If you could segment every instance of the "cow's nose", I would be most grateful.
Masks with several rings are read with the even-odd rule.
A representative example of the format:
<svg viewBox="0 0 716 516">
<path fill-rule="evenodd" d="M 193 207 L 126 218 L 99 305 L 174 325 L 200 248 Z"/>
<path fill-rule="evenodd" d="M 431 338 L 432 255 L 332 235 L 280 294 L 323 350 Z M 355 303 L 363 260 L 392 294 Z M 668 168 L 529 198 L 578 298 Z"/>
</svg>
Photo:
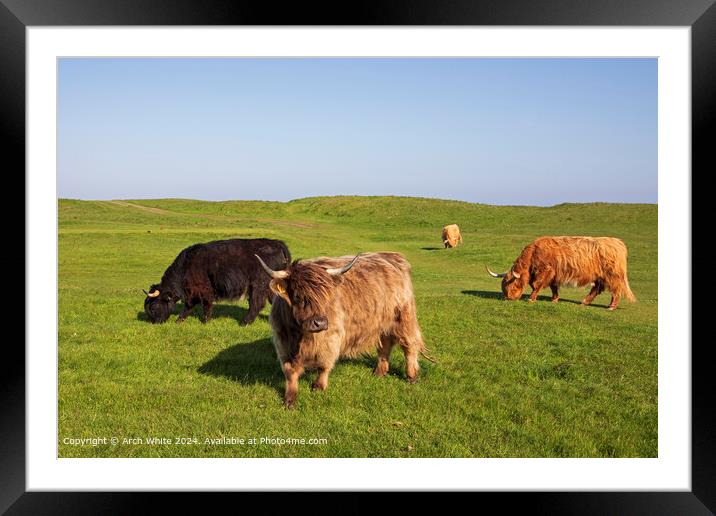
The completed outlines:
<svg viewBox="0 0 716 516">
<path fill-rule="evenodd" d="M 326 317 L 316 317 L 311 319 L 308 326 L 310 331 L 315 332 L 323 331 L 327 329 L 328 325 L 328 321 Z"/>
</svg>

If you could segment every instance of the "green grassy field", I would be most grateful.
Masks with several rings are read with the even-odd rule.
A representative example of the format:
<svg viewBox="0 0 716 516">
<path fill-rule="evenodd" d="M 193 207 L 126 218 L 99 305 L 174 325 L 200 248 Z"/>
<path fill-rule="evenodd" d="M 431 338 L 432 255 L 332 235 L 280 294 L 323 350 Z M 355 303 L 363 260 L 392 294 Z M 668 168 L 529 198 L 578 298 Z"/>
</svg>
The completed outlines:
<svg viewBox="0 0 716 516">
<path fill-rule="evenodd" d="M 98 201 L 59 200 L 59 327 L 58 331 L 59 457 L 656 457 L 657 453 L 657 205 L 567 204 L 550 207 L 502 207 L 441 200 L 391 197 L 331 197 L 279 202 L 206 202 L 186 200 Z M 403 354 L 394 349 L 390 374 L 381 379 L 371 375 L 376 355 L 338 363 L 326 392 L 311 392 L 312 372 L 301 378 L 297 407 L 290 411 L 282 407 L 283 377 L 270 340 L 267 306 L 253 326 L 239 327 L 247 302 L 219 302 L 208 325 L 200 322 L 201 307 L 182 324 L 151 325 L 143 318 L 143 289 L 156 282 L 179 252 L 189 244 L 233 237 L 264 237 L 284 239 L 295 258 L 389 250 L 403 253 L 412 264 L 419 322 L 437 364 L 421 360 L 421 380 L 413 386 L 404 381 Z M 548 288 L 536 303 L 501 301 L 499 281 L 485 274 L 485 263 L 495 270 L 506 270 L 526 243 L 539 235 L 606 235 L 622 238 L 629 248 L 629 279 L 639 303 L 622 302 L 618 311 L 608 312 L 609 293 L 601 294 L 590 308 L 579 305 L 587 289 L 562 289 L 560 303 L 550 304 Z M 439 231 L 448 222 L 461 225 L 465 245 L 448 251 L 442 248 Z M 117 445 L 77 446 L 65 442 L 68 438 L 118 437 Z M 324 439 L 316 445 L 261 443 L 261 438 Z M 244 444 L 212 444 L 205 439 L 244 438 Z M 148 438 L 168 438 L 171 444 L 147 444 Z M 121 442 L 123 438 L 138 438 L 134 444 Z"/>
</svg>

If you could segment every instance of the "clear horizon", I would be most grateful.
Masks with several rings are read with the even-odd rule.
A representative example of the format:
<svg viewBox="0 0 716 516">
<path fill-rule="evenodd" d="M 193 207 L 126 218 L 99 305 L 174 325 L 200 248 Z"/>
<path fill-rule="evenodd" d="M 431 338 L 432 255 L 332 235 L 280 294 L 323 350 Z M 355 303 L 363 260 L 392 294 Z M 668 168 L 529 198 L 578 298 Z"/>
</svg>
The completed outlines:
<svg viewBox="0 0 716 516">
<path fill-rule="evenodd" d="M 601 59 L 532 58 L 528 59 L 440 58 L 64 58 L 59 60 L 57 177 L 59 198 L 92 200 L 181 198 L 211 201 L 252 200 L 286 201 L 309 197 L 342 195 L 426 197 L 486 204 L 548 206 L 571 202 L 657 203 L 657 59 Z"/>
<path fill-rule="evenodd" d="M 134 201 L 164 201 L 168 200 L 183 201 L 214 202 L 218 203 L 227 202 L 270 202 L 289 203 L 306 199 L 332 197 L 382 197 L 413 198 L 443 201 L 465 202 L 466 203 L 499 206 L 553 207 L 562 204 L 653 204 L 657 206 L 658 202 L 627 202 L 595 201 L 573 202 L 568 201 L 551 204 L 522 204 L 500 203 L 487 203 L 476 201 L 467 201 L 459 199 L 442 198 L 438 197 L 414 196 L 394 195 L 390 194 L 382 195 L 365 195 L 335 194 L 337 195 L 317 196 L 310 196 L 284 200 L 227 198 L 213 200 L 182 197 L 169 197 L 159 198 L 155 197 L 135 198 L 106 198 L 86 199 L 67 197 L 58 197 L 58 200 L 81 201 L 125 201 L 129 202 Z"/>
</svg>

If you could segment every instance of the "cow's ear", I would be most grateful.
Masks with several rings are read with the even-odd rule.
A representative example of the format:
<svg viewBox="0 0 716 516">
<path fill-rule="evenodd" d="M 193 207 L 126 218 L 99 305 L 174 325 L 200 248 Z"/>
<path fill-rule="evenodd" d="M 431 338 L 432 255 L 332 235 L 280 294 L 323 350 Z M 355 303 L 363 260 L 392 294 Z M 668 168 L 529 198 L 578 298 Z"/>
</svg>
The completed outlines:
<svg viewBox="0 0 716 516">
<path fill-rule="evenodd" d="M 162 297 L 168 301 L 171 301 L 175 297 L 173 292 L 171 291 L 166 291 L 162 292 Z"/>
<path fill-rule="evenodd" d="M 290 307 L 291 302 L 286 290 L 286 284 L 283 279 L 279 279 L 273 278 L 269 285 L 271 291 L 285 300 Z"/>
</svg>

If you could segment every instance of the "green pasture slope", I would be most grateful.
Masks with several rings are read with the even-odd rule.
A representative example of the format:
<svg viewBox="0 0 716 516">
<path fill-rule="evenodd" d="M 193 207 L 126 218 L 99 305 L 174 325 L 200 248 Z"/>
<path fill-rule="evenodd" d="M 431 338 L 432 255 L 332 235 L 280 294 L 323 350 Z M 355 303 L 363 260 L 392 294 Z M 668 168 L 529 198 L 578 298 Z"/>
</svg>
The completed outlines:
<svg viewBox="0 0 716 516">
<path fill-rule="evenodd" d="M 59 443 L 59 457 L 657 457 L 657 205 L 567 204 L 550 207 L 501 207 L 443 200 L 391 197 L 332 197 L 302 199 L 290 202 L 205 202 L 189 200 L 93 201 L 59 200 Z M 190 244 L 233 237 L 266 237 L 284 239 L 295 258 L 386 250 L 402 252 L 412 264 L 419 322 L 437 364 L 422 361 L 421 380 L 413 386 L 404 381 L 404 359 L 397 348 L 391 359 L 391 373 L 383 378 L 372 377 L 375 355 L 338 363 L 326 392 L 311 392 L 312 372 L 301 378 L 297 408 L 288 411 L 282 407 L 283 377 L 270 340 L 267 307 L 253 326 L 239 327 L 247 302 L 219 302 L 208 325 L 200 322 L 201 307 L 183 324 L 150 325 L 143 317 L 143 289 L 157 281 L 178 252 Z M 485 274 L 485 263 L 495 270 L 506 270 L 525 244 L 539 235 L 608 235 L 623 238 L 629 249 L 629 278 L 639 303 L 623 302 L 616 312 L 607 312 L 608 292 L 598 297 L 591 308 L 579 305 L 587 289 L 563 289 L 559 304 L 550 304 L 548 288 L 536 303 L 501 301 L 499 282 Z M 465 244 L 457 249 L 442 249 L 440 234 L 443 224 L 459 223 Z M 68 439 L 107 437 L 95 446 L 70 445 Z M 261 438 L 306 439 L 306 444 L 278 444 Z M 218 444 L 222 438 L 245 439 L 243 444 Z"/>
</svg>

